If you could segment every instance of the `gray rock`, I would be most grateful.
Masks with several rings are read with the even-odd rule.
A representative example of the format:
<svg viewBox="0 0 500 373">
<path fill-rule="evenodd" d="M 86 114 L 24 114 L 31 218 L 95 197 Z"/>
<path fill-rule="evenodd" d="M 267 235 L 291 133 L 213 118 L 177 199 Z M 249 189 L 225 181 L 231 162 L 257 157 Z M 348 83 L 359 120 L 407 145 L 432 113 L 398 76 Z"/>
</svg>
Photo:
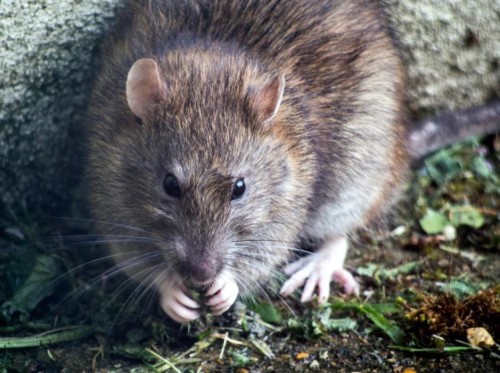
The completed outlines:
<svg viewBox="0 0 500 373">
<path fill-rule="evenodd" d="M 70 199 L 73 170 L 80 168 L 81 158 L 80 146 L 81 140 L 79 128 L 94 70 L 92 59 L 97 44 L 109 25 L 118 0 L 86 0 L 82 1 L 54 0 L 0 0 L 0 214 L 8 220 L 22 215 L 23 220 L 39 213 L 48 213 Z"/>
<path fill-rule="evenodd" d="M 71 200 L 76 178 L 81 170 L 82 156 L 81 121 L 91 83 L 96 70 L 93 57 L 99 42 L 109 26 L 120 0 L 0 0 L 0 222 L 20 218 L 24 220 L 51 214 Z M 463 107 L 481 103 L 500 92 L 500 2 L 496 0 L 456 0 L 452 1 L 424 0 L 384 0 L 401 45 L 402 54 L 408 62 L 410 90 L 409 95 L 412 112 L 426 114 L 447 108 Z"/>
<path fill-rule="evenodd" d="M 431 0 L 382 0 L 386 5 L 393 27 L 400 42 L 403 55 L 408 64 L 409 98 L 412 111 L 421 115 L 428 115 L 440 110 L 462 108 L 483 103 L 489 99 L 500 96 L 500 0 L 451 0 L 447 1 Z"/>
</svg>

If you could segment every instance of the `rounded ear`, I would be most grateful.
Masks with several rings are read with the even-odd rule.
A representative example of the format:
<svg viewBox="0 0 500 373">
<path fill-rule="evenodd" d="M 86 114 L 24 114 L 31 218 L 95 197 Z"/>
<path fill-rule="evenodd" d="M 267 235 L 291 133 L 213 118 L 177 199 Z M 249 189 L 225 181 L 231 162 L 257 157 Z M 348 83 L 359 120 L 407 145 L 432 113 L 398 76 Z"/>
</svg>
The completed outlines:
<svg viewBox="0 0 500 373">
<path fill-rule="evenodd" d="M 126 83 L 126 96 L 128 104 L 133 113 L 139 118 L 144 120 L 151 107 L 162 98 L 163 92 L 163 83 L 161 79 L 156 61 L 150 58 L 145 58 L 136 61 L 129 70 Z"/>
<path fill-rule="evenodd" d="M 257 111 L 264 122 L 268 122 L 274 118 L 278 111 L 281 103 L 285 86 L 285 76 L 281 73 L 261 86 L 250 86 L 250 95 L 252 104 Z"/>
</svg>

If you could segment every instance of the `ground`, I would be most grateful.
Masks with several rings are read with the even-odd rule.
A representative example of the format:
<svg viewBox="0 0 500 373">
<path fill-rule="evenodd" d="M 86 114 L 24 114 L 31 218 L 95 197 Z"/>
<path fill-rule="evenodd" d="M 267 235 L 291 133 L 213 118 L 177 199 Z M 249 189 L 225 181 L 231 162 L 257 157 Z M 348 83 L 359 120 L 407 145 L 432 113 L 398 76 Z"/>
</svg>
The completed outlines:
<svg viewBox="0 0 500 373">
<path fill-rule="evenodd" d="M 297 296 L 284 300 L 274 295 L 279 284 L 269 284 L 269 295 L 239 304 L 222 317 L 208 317 L 183 328 L 170 321 L 158 308 L 154 294 L 134 291 L 135 287 L 123 276 L 105 272 L 110 264 L 95 236 L 89 234 L 91 223 L 85 219 L 63 218 L 32 222 L 5 216 L 0 227 L 0 350 L 0 372 L 140 372 L 151 371 L 166 372 L 279 372 L 302 371 L 335 372 L 491 372 L 500 370 L 500 347 L 489 339 L 500 340 L 500 203 L 499 160 L 500 138 L 491 136 L 481 141 L 474 140 L 433 155 L 417 168 L 394 215 L 375 228 L 361 231 L 353 238 L 347 265 L 362 285 L 360 297 L 344 297 L 337 288 L 326 306 L 320 307 L 315 303 L 301 304 Z"/>
</svg>

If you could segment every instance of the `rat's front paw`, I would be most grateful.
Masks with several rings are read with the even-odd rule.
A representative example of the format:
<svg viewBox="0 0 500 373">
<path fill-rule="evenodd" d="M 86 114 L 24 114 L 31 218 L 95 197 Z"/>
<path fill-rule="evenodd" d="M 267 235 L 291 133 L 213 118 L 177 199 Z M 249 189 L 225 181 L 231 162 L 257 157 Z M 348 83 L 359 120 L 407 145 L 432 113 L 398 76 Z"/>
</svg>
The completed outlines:
<svg viewBox="0 0 500 373">
<path fill-rule="evenodd" d="M 347 250 L 347 241 L 343 238 L 329 240 L 325 244 L 319 251 L 290 264 L 284 268 L 284 273 L 291 276 L 282 286 L 280 293 L 285 296 L 289 295 L 305 283 L 303 292 L 301 298 L 302 302 L 310 302 L 316 289 L 318 293 L 318 300 L 320 304 L 326 302 L 330 294 L 330 283 L 332 280 L 342 285 L 346 294 L 359 294 L 359 286 L 350 272 L 343 268 L 343 264 Z"/>
<path fill-rule="evenodd" d="M 163 310 L 174 320 L 180 323 L 184 323 L 195 320 L 200 317 L 199 308 L 200 307 L 197 302 L 190 298 L 186 293 L 187 289 L 177 280 L 174 280 L 170 283 L 163 283 L 159 289 L 161 297 L 160 303 Z"/>
<path fill-rule="evenodd" d="M 227 311 L 232 305 L 235 301 L 239 292 L 238 286 L 234 279 L 230 276 L 226 275 L 227 276 L 220 276 L 207 291 L 205 295 L 209 298 L 206 304 L 211 310 L 214 315 L 219 315 Z"/>
</svg>

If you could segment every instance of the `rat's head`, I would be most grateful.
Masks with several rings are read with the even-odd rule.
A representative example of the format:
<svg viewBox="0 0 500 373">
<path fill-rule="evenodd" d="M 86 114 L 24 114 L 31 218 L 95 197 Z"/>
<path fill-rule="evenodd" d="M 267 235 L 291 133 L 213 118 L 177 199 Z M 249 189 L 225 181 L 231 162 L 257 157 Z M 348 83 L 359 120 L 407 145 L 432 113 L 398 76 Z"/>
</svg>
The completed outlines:
<svg viewBox="0 0 500 373">
<path fill-rule="evenodd" d="M 129 115 L 127 130 L 117 134 L 118 138 L 99 146 L 111 148 L 102 162 L 112 162 L 117 167 L 106 177 L 110 180 L 96 188 L 96 193 L 106 196 L 99 199 L 108 215 L 100 220 L 117 221 L 122 226 L 134 227 L 152 240 L 145 247 L 161 265 L 154 276 L 176 276 L 194 285 L 206 285 L 225 273 L 230 273 L 239 283 L 241 291 L 254 290 L 259 279 L 271 275 L 276 265 L 284 260 L 297 239 L 298 228 L 305 218 L 310 186 L 311 172 L 303 162 L 307 163 L 306 151 L 297 139 L 288 139 L 285 122 L 287 110 L 283 101 L 285 82 L 283 75 L 261 73 L 232 59 L 204 67 L 198 63 L 180 69 L 176 62 L 139 59 L 129 70 L 126 85 L 126 99 Z M 98 190 L 113 187 L 113 192 Z"/>
</svg>

